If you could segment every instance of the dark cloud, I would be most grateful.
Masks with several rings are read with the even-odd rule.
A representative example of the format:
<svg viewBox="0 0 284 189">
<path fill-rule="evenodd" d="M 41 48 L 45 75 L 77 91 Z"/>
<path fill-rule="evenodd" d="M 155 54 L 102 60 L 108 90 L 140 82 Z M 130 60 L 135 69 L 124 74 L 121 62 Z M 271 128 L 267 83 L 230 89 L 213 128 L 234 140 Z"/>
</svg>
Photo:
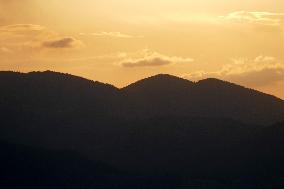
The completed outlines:
<svg viewBox="0 0 284 189">
<path fill-rule="evenodd" d="M 42 43 L 42 46 L 46 48 L 71 48 L 75 47 L 78 43 L 79 42 L 75 39 L 71 37 L 65 37 L 63 38 L 54 40 L 46 41 Z"/>
<path fill-rule="evenodd" d="M 122 63 L 122 66 L 127 67 L 133 68 L 134 67 L 147 67 L 162 66 L 167 65 L 173 63 L 170 60 L 162 58 L 163 57 L 154 57 L 156 58 L 143 59 L 131 61 L 125 62 Z"/>
<path fill-rule="evenodd" d="M 132 68 L 139 67 L 151 67 L 164 66 L 177 63 L 189 63 L 194 61 L 194 59 L 175 56 L 170 56 L 166 55 L 147 49 L 143 49 L 143 50 L 138 52 L 127 55 L 127 53 L 124 55 L 126 56 L 123 61 L 121 61 L 120 65 L 124 67 Z"/>
</svg>

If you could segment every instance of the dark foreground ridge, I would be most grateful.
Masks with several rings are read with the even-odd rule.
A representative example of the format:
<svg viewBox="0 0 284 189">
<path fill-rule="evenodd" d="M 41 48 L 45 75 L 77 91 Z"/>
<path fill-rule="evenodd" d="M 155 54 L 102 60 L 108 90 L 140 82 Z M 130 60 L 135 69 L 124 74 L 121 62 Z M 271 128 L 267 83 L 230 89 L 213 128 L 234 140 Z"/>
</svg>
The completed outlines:
<svg viewBox="0 0 284 189">
<path fill-rule="evenodd" d="M 48 72 L 32 72 L 27 74 L 12 72 L 0 72 L 0 113 L 1 117 L 0 136 L 0 188 L 7 188 L 97 188 L 125 188 L 170 189 L 245 188 L 284 188 L 284 181 L 283 147 L 284 143 L 284 101 L 273 96 L 217 79 L 207 79 L 195 83 L 184 79 L 168 75 L 159 75 L 144 79 L 121 89 L 105 84 L 70 75 L 46 71 Z"/>
</svg>

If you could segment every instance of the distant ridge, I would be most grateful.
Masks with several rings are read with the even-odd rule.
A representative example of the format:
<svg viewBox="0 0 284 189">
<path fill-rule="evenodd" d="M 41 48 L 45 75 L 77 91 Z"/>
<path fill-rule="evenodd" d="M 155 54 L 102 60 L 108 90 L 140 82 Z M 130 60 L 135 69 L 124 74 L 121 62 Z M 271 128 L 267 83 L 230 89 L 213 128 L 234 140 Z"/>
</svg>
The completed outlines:
<svg viewBox="0 0 284 189">
<path fill-rule="evenodd" d="M 140 85 L 147 85 L 147 83 L 162 83 L 170 82 L 171 83 L 182 84 L 182 83 L 188 87 L 188 85 L 197 85 L 202 86 L 211 85 L 212 87 L 215 86 L 222 86 L 226 85 L 227 87 L 231 86 L 232 87 L 238 87 L 244 89 L 250 90 L 255 92 L 260 93 L 264 95 L 268 95 L 272 97 L 278 98 L 278 99 L 283 101 L 284 100 L 276 96 L 259 91 L 256 90 L 251 88 L 244 87 L 238 84 L 227 81 L 222 80 L 215 78 L 210 78 L 202 79 L 198 81 L 194 82 L 187 79 L 181 77 L 175 76 L 168 74 L 157 74 L 137 81 L 130 84 L 126 86 L 121 88 L 123 90 L 127 90 L 127 88 L 129 88 Z"/>
<path fill-rule="evenodd" d="M 282 120 L 284 113 L 284 101 L 274 96 L 270 95 L 232 83 L 213 78 L 206 79 L 195 82 L 169 75 L 160 74 L 136 82 L 122 89 L 131 103 L 132 114 L 141 115 L 152 117 L 164 115 L 181 115 L 185 116 L 189 115 L 193 116 L 210 117 L 217 117 L 230 118 L 249 123 L 265 124 L 274 123 L 274 120 Z"/>
<path fill-rule="evenodd" d="M 42 78 L 45 77 L 54 77 L 59 79 L 59 78 L 63 79 L 63 78 L 67 79 L 67 78 L 75 80 L 87 81 L 91 83 L 106 85 L 110 87 L 117 88 L 113 86 L 113 85 L 105 83 L 102 83 L 98 81 L 89 80 L 79 76 L 72 75 L 72 74 L 56 72 L 48 70 L 46 71 L 35 71 L 26 73 L 10 71 L 0 71 L 0 78 L 1 76 L 4 80 L 5 79 L 5 77 L 9 78 L 17 76 L 20 77 L 30 77 L 32 76 L 37 77 L 37 76 Z"/>
<path fill-rule="evenodd" d="M 206 79 L 196 82 L 192 82 L 188 80 L 166 74 L 161 74 L 140 80 L 121 89 L 119 89 L 111 85 L 93 81 L 72 75 L 48 71 L 43 72 L 31 72 L 26 74 L 15 72 L 0 72 L 0 86 L 2 90 L 1 98 L 6 100 L 2 103 L 12 107 L 16 107 L 20 104 L 33 108 L 32 106 L 56 108 L 61 105 L 60 109 L 65 110 L 73 106 L 74 110 L 91 116 L 91 112 L 99 114 L 102 116 L 111 115 L 118 117 L 141 118 L 148 118 L 158 116 L 181 116 L 222 118 L 231 119 L 247 123 L 264 124 L 270 124 L 284 120 L 284 101 L 271 95 L 266 94 L 228 82 L 212 78 Z"/>
</svg>

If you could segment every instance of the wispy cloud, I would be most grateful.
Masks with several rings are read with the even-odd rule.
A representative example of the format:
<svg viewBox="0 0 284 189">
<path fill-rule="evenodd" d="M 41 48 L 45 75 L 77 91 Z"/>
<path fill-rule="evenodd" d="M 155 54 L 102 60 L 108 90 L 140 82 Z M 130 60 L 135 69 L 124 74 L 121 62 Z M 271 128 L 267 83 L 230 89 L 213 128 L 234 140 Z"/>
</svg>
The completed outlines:
<svg viewBox="0 0 284 189">
<path fill-rule="evenodd" d="M 28 24 L 15 24 L 13 25 L 8 25 L 0 27 L 0 31 L 3 32 L 13 32 L 30 31 L 40 31 L 45 29 L 46 28 L 40 25 Z"/>
<path fill-rule="evenodd" d="M 13 51 L 8 48 L 4 47 L 0 47 L 0 53 L 11 54 L 12 52 Z"/>
<path fill-rule="evenodd" d="M 184 75 L 185 78 L 196 81 L 206 78 L 217 78 L 255 87 L 270 85 L 284 80 L 284 64 L 280 63 L 275 57 L 261 55 L 253 59 L 246 58 L 242 58 L 232 59 L 232 63 L 224 66 L 219 71 L 213 72 L 199 71 Z"/>
<path fill-rule="evenodd" d="M 146 48 L 138 51 L 132 52 L 120 52 L 89 57 L 85 57 L 77 59 L 70 59 L 67 61 L 78 62 L 76 61 L 83 62 L 81 61 L 90 62 L 104 62 L 113 63 L 114 65 L 119 66 L 126 68 L 156 67 L 165 66 L 184 63 L 185 64 L 194 62 L 194 58 L 188 58 L 176 56 L 173 56 L 165 55 L 161 53 Z"/>
<path fill-rule="evenodd" d="M 71 48 L 75 47 L 83 43 L 73 37 L 69 37 L 63 36 L 53 31 L 48 30 L 46 27 L 40 25 L 26 24 L 17 24 L 13 25 L 8 25 L 0 27 L 0 46 L 4 46 L 12 52 L 13 51 L 15 52 L 21 50 L 21 51 L 26 50 L 37 49 L 39 50 L 43 48 L 52 48 L 56 49 L 65 48 Z"/>
<path fill-rule="evenodd" d="M 220 17 L 222 20 L 236 23 L 242 23 L 255 24 L 271 26 L 279 26 L 284 18 L 284 13 L 263 12 L 259 12 L 239 11 L 235 11 L 237 12 L 228 13 L 230 14 L 224 16 L 220 16 Z"/>
<path fill-rule="evenodd" d="M 143 36 L 135 36 L 119 32 L 108 32 L 102 31 L 104 32 L 98 32 L 92 33 L 86 34 L 88 33 L 80 33 L 80 35 L 89 35 L 98 37 L 102 37 L 117 38 L 127 38 L 125 39 L 129 38 L 127 39 L 134 38 L 143 38 Z"/>
<path fill-rule="evenodd" d="M 204 24 L 206 25 L 211 24 L 219 26 L 223 26 L 223 24 L 243 24 L 263 26 L 278 27 L 283 25 L 284 17 L 284 12 L 280 12 L 258 11 L 253 11 L 239 10 L 241 11 L 230 12 L 224 15 L 213 14 L 207 13 L 202 13 L 178 12 L 174 12 L 155 17 L 151 16 L 144 16 L 135 18 L 131 23 L 144 23 L 153 25 L 157 25 L 159 22 L 159 25 L 168 24 L 180 24 L 184 25 L 191 24 Z"/>
</svg>

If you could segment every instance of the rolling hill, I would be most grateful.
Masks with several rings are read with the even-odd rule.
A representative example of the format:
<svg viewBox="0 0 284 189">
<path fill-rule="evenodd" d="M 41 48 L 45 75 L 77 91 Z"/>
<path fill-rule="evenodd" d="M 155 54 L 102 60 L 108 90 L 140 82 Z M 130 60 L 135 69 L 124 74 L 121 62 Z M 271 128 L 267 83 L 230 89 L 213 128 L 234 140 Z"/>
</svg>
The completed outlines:
<svg viewBox="0 0 284 189">
<path fill-rule="evenodd" d="M 99 188 L 112 188 L 116 187 L 105 183 L 113 183 L 119 188 L 248 188 L 271 188 L 284 186 L 284 166 L 282 162 L 283 153 L 281 149 L 284 144 L 283 138 L 284 101 L 273 96 L 227 82 L 215 79 L 209 79 L 193 82 L 169 75 L 158 75 L 141 80 L 121 89 L 105 84 L 66 74 L 47 71 L 43 72 L 20 73 L 12 72 L 0 72 L 0 113 L 1 117 L 0 138 L 2 148 L 1 165 L 7 171 L 10 166 L 13 171 L 22 173 L 26 165 L 31 167 L 29 174 L 33 176 L 37 170 L 44 175 L 44 183 L 49 183 L 55 178 L 61 184 L 60 188 L 70 188 L 71 184 L 66 181 L 64 176 L 55 174 L 73 173 L 67 179 L 77 181 L 73 188 L 84 188 L 82 183 L 86 181 Z M 0 184 L 14 181 L 10 173 L 9 179 L 4 172 L 0 178 Z M 16 174 L 14 180 L 32 182 L 31 178 Z M 48 167 L 36 167 L 41 164 L 45 165 L 46 160 L 51 161 L 50 175 Z M 97 183 L 92 182 L 92 178 L 98 179 Z M 98 170 L 97 165 L 102 165 Z M 92 173 L 92 168 L 97 170 Z M 81 166 L 71 166 L 76 164 Z"/>
</svg>

